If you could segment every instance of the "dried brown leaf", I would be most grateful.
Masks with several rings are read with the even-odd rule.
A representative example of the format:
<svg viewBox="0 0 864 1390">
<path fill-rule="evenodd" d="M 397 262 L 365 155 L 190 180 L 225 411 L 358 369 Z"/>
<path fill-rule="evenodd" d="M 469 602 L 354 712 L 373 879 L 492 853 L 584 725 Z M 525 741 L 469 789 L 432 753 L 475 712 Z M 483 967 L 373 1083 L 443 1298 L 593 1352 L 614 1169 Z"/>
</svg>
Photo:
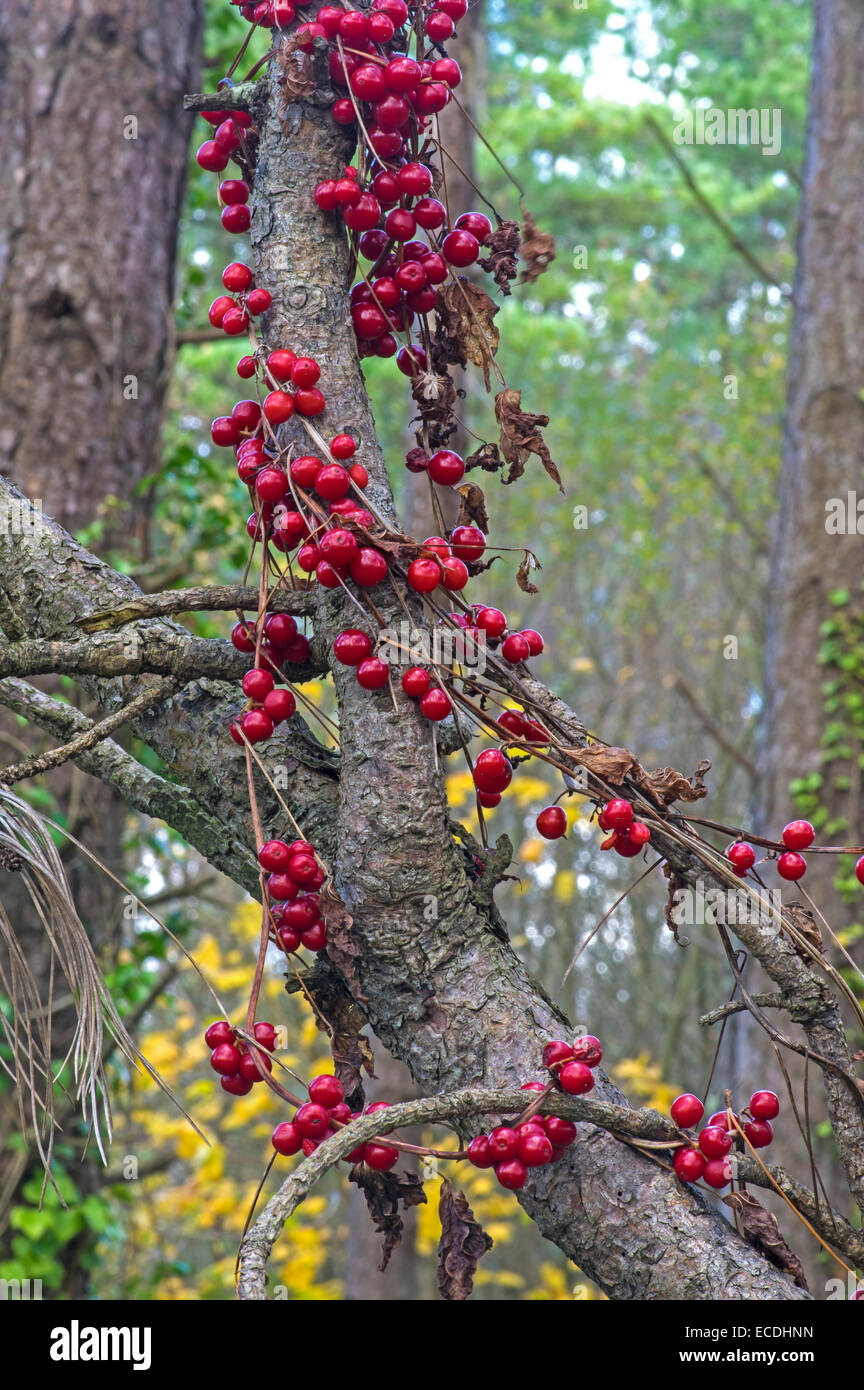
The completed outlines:
<svg viewBox="0 0 864 1390">
<path fill-rule="evenodd" d="M 751 1193 L 746 1191 L 735 1191 L 724 1200 L 740 1217 L 745 1238 L 775 1266 L 792 1277 L 796 1285 L 809 1292 L 804 1270 L 801 1262 L 788 1245 L 781 1234 L 776 1218 L 758 1203 Z"/>
<path fill-rule="evenodd" d="M 441 1235 L 439 1243 L 438 1284 L 442 1297 L 451 1301 L 465 1301 L 473 1290 L 473 1278 L 480 1259 L 493 1247 L 493 1241 L 482 1229 L 463 1193 L 453 1188 L 446 1178 L 442 1183 L 439 1204 L 439 1216 L 441 1224 Z"/>
<path fill-rule="evenodd" d="M 465 458 L 465 464 L 466 472 L 474 468 L 478 468 L 488 471 L 499 471 L 503 466 L 503 462 L 498 445 L 494 443 L 486 443 Z"/>
<path fill-rule="evenodd" d="M 698 764 L 692 781 L 670 767 L 666 767 L 649 773 L 637 765 L 638 770 L 631 774 L 638 786 L 664 805 L 668 806 L 677 800 L 691 802 L 702 799 L 709 793 L 704 781 L 704 773 L 710 769 L 710 762 L 703 761 Z"/>
<path fill-rule="evenodd" d="M 510 282 L 515 279 L 518 273 L 518 259 L 520 251 L 521 236 L 518 224 L 514 221 L 503 221 L 491 233 L 485 244 L 489 254 L 479 261 L 480 266 L 493 276 L 495 282 L 506 296 L 511 293 Z"/>
<path fill-rule="evenodd" d="M 535 282 L 555 257 L 555 238 L 550 234 L 539 230 L 530 212 L 525 209 L 522 230 L 522 242 L 520 255 L 525 265 L 519 283 Z"/>
<path fill-rule="evenodd" d="M 524 412 L 521 408 L 521 391 L 505 388 L 495 396 L 495 413 L 500 429 L 500 448 L 504 459 L 509 465 L 509 473 L 502 479 L 507 485 L 521 476 L 530 455 L 534 454 L 540 458 L 546 471 L 558 485 L 560 492 L 564 491 L 557 466 L 554 462 L 540 430 L 549 424 L 549 417 L 543 414 Z"/>
<path fill-rule="evenodd" d="M 424 372 L 416 375 L 412 380 L 412 397 L 418 408 L 418 417 L 428 433 L 429 446 L 432 451 L 445 446 L 450 436 L 458 428 L 454 413 L 456 392 L 453 382 L 446 373 Z"/>
<path fill-rule="evenodd" d="M 537 586 L 531 582 L 530 575 L 534 569 L 540 570 L 542 567 L 532 551 L 526 549 L 516 575 L 517 585 L 521 591 L 531 594 L 535 594 L 539 591 Z"/>
<path fill-rule="evenodd" d="M 485 534 L 489 534 L 490 524 L 483 492 L 476 484 L 466 483 L 459 486 L 457 490 L 460 496 L 460 508 L 456 525 L 476 525 Z"/>
<path fill-rule="evenodd" d="M 381 1262 L 377 1268 L 383 1273 L 386 1269 L 394 1249 L 402 1242 L 403 1226 L 400 1203 L 404 1209 L 426 1203 L 427 1199 L 422 1183 L 416 1175 L 405 1172 L 376 1172 L 361 1162 L 350 1170 L 349 1177 L 362 1191 L 375 1228 L 383 1237 Z"/>
<path fill-rule="evenodd" d="M 460 277 L 439 289 L 436 312 L 445 332 L 450 349 L 458 355 L 447 359 L 463 366 L 470 362 L 482 369 L 487 392 L 490 386 L 490 369 L 499 344 L 499 331 L 492 321 L 500 309 L 484 290 L 466 277 Z"/>
<path fill-rule="evenodd" d="M 811 945 L 821 952 L 823 944 L 823 936 L 813 912 L 798 901 L 792 901 L 785 906 L 786 915 L 797 930 Z M 802 949 L 798 948 L 800 953 L 805 959 L 809 959 Z M 797 944 L 793 940 L 793 947 Z"/>
</svg>

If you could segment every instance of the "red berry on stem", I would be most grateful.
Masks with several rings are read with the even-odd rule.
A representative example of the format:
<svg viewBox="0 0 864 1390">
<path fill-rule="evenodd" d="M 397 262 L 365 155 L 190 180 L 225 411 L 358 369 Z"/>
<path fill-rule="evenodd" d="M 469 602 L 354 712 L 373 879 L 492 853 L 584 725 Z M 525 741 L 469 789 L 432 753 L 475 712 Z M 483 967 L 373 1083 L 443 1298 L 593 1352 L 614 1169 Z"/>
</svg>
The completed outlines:
<svg viewBox="0 0 864 1390">
<path fill-rule="evenodd" d="M 436 452 L 429 459 L 427 467 L 429 475 L 433 482 L 443 486 L 452 486 L 459 482 L 465 474 L 464 461 L 460 456 L 451 450 L 444 449 Z"/>
<path fill-rule="evenodd" d="M 705 1164 L 703 1176 L 705 1182 L 710 1186 L 718 1190 L 728 1185 L 732 1178 L 732 1164 L 728 1157 L 712 1159 Z"/>
<path fill-rule="evenodd" d="M 342 1084 L 335 1075 L 324 1074 L 314 1078 L 309 1087 L 309 1095 L 311 1100 L 329 1109 L 342 1103 L 344 1099 L 344 1090 Z"/>
<path fill-rule="evenodd" d="M 398 1160 L 398 1151 L 392 1147 L 374 1143 L 366 1143 L 363 1161 L 371 1168 L 376 1171 L 389 1171 Z"/>
<path fill-rule="evenodd" d="M 232 1026 L 226 1020 L 218 1020 L 209 1026 L 204 1035 L 205 1042 L 212 1050 L 221 1044 L 232 1044 L 235 1036 Z"/>
<path fill-rule="evenodd" d="M 777 870 L 782 879 L 789 881 L 796 881 L 802 878 L 806 872 L 807 865 L 805 860 L 800 854 L 793 852 L 787 852 L 780 855 L 777 861 Z"/>
<path fill-rule="evenodd" d="M 698 1137 L 698 1146 L 707 1159 L 716 1159 L 721 1158 L 728 1153 L 732 1145 L 732 1137 L 730 1133 L 719 1126 L 709 1126 L 704 1127 Z"/>
<path fill-rule="evenodd" d="M 419 698 L 427 692 L 431 685 L 431 678 L 428 671 L 421 667 L 412 667 L 404 672 L 401 681 L 403 691 L 412 698 Z"/>
<path fill-rule="evenodd" d="M 499 1183 L 508 1190 L 518 1190 L 522 1188 L 527 1178 L 527 1169 L 524 1163 L 519 1159 L 514 1157 L 497 1164 L 495 1170 Z"/>
<path fill-rule="evenodd" d="M 689 1183 L 696 1182 L 703 1176 L 707 1162 L 699 1151 L 693 1148 L 682 1148 L 677 1151 L 673 1160 L 673 1164 L 676 1175 L 682 1182 Z"/>
<path fill-rule="evenodd" d="M 356 666 L 372 655 L 372 641 L 366 633 L 357 629 L 346 629 L 336 637 L 333 644 L 334 654 L 342 664 Z"/>
<path fill-rule="evenodd" d="M 233 1076 L 238 1072 L 241 1058 L 241 1054 L 238 1048 L 230 1043 L 220 1043 L 213 1049 L 210 1059 L 210 1064 L 213 1070 L 225 1076 Z"/>
<path fill-rule="evenodd" d="M 529 645 L 525 638 L 519 633 L 510 633 L 503 641 L 501 649 L 502 656 L 511 664 L 516 664 L 526 661 L 530 656 L 530 650 Z"/>
<path fill-rule="evenodd" d="M 753 1093 L 750 1099 L 749 1107 L 751 1115 L 755 1120 L 771 1120 L 779 1114 L 780 1104 L 778 1097 L 772 1090 L 760 1090 Z"/>
<path fill-rule="evenodd" d="M 742 876 L 754 865 L 756 857 L 754 849 L 744 841 L 737 841 L 728 847 L 726 855 L 738 875 Z"/>
<path fill-rule="evenodd" d="M 547 839 L 553 840 L 561 837 L 565 834 L 567 827 L 567 816 L 563 808 L 557 805 L 552 805 L 541 810 L 536 819 L 536 827 L 540 835 Z"/>
<path fill-rule="evenodd" d="M 452 709 L 452 703 L 445 690 L 434 686 L 421 697 L 419 706 L 422 714 L 432 722 L 439 722 L 448 716 Z"/>
<path fill-rule="evenodd" d="M 598 1039 L 592 1035 L 582 1034 L 574 1041 L 573 1048 L 574 1058 L 591 1068 L 595 1068 L 600 1064 L 603 1054 L 602 1048 Z"/>
<path fill-rule="evenodd" d="M 543 1064 L 547 1069 L 574 1059 L 573 1045 L 562 1040 L 554 1040 L 545 1045 L 542 1056 Z"/>
<path fill-rule="evenodd" d="M 674 1121 L 683 1128 L 689 1128 L 699 1122 L 704 1114 L 704 1106 L 697 1096 L 691 1093 L 683 1093 L 674 1100 L 671 1106 L 671 1114 Z"/>
<path fill-rule="evenodd" d="M 782 840 L 784 845 L 788 850 L 799 851 L 809 847 L 815 838 L 815 830 L 811 823 L 805 820 L 800 819 L 787 823 L 782 832 Z"/>
<path fill-rule="evenodd" d="M 558 1078 L 562 1088 L 570 1094 L 579 1095 L 588 1093 L 594 1087 L 594 1078 L 591 1070 L 585 1063 L 578 1061 L 569 1061 L 564 1064 L 558 1074 Z"/>
<path fill-rule="evenodd" d="M 376 657 L 371 657 L 360 662 L 357 668 L 357 680 L 361 687 L 368 690 L 380 690 L 388 683 L 389 669 L 387 664 Z"/>
<path fill-rule="evenodd" d="M 743 1131 L 753 1148 L 767 1147 L 773 1140 L 773 1130 L 771 1124 L 766 1120 L 756 1120 L 744 1124 Z"/>
<path fill-rule="evenodd" d="M 494 1165 L 495 1159 L 490 1151 L 488 1135 L 480 1135 L 471 1141 L 467 1148 L 467 1158 L 475 1166 L 482 1169 L 488 1169 Z"/>
</svg>

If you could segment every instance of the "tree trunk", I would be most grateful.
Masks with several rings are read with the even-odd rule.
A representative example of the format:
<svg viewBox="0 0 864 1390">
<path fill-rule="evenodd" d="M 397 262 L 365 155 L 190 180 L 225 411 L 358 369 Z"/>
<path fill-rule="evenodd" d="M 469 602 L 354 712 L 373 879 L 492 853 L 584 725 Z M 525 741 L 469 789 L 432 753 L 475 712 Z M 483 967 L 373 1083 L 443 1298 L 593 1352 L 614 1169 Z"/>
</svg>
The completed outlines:
<svg viewBox="0 0 864 1390">
<path fill-rule="evenodd" d="M 145 552 L 149 502 L 137 489 L 159 461 L 161 419 L 172 359 L 174 281 L 179 219 L 185 187 L 191 119 L 182 114 L 182 93 L 197 85 L 202 19 L 200 0 L 60 0 L 45 6 L 10 0 L 0 14 L 0 135 L 6 166 L 7 209 L 0 234 L 0 467 L 41 509 L 72 531 L 97 526 L 98 547 Z M 70 764 L 52 774 L 49 782 L 70 830 L 118 873 L 127 807 L 115 791 Z M 122 920 L 118 891 L 106 876 L 73 850 L 64 855 L 75 902 L 97 948 L 108 949 L 120 939 Z M 43 932 L 15 875 L 4 874 L 3 898 L 45 996 L 51 960 Z M 72 1014 L 68 1009 L 56 1019 L 56 1047 L 65 1051 Z M 6 717 L 0 736 L 20 740 L 20 729 Z"/>
<path fill-rule="evenodd" d="M 821 776 L 821 785 L 801 810 L 825 811 L 830 829 L 817 840 L 854 844 L 861 841 L 861 762 L 864 722 L 842 698 L 847 689 L 840 663 L 843 655 L 854 655 L 864 608 L 861 589 L 864 537 L 855 529 L 837 535 L 830 525 L 830 499 L 841 499 L 844 516 L 849 492 L 861 495 L 864 425 L 861 385 L 864 378 L 864 323 L 858 310 L 864 288 L 864 269 L 859 248 L 864 215 L 864 10 L 853 0 L 816 0 L 811 99 L 800 223 L 779 523 L 769 595 L 766 670 L 766 708 L 761 807 L 766 834 L 776 835 L 798 813 L 789 788 L 796 779 Z M 837 868 L 836 856 L 811 856 L 805 885 L 836 931 L 851 915 L 831 885 Z M 848 630 L 849 640 L 840 636 L 835 658 L 820 664 L 824 624 L 834 617 Z M 840 706 L 829 710 L 822 690 L 825 681 L 841 683 Z M 845 725 L 827 761 L 829 725 Z M 835 609 L 830 595 L 847 588 L 849 602 Z"/>
</svg>

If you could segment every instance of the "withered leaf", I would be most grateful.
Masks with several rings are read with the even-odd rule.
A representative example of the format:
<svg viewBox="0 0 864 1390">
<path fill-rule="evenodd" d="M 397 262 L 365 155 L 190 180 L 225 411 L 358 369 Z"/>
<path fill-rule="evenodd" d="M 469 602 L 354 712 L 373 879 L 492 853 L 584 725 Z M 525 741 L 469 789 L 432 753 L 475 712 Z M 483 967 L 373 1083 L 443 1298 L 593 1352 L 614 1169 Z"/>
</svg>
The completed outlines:
<svg viewBox="0 0 864 1390">
<path fill-rule="evenodd" d="M 355 998 L 362 1003 L 365 997 L 359 990 L 359 977 L 356 963 L 363 953 L 351 930 L 353 919 L 332 884 L 328 882 L 319 893 L 320 911 L 325 923 L 327 940 L 327 954 L 348 984 Z"/>
<path fill-rule="evenodd" d="M 452 1301 L 465 1301 L 472 1292 L 474 1275 L 480 1258 L 493 1247 L 493 1240 L 483 1231 L 463 1193 L 453 1188 L 446 1178 L 442 1183 L 439 1204 L 439 1216 L 441 1224 L 441 1235 L 439 1243 L 438 1286 L 443 1298 Z"/>
<path fill-rule="evenodd" d="M 466 471 L 479 467 L 487 471 L 497 471 L 504 465 L 497 443 L 484 443 L 481 447 L 466 457 L 465 462 Z"/>
<path fill-rule="evenodd" d="M 708 790 L 704 782 L 704 773 L 710 769 L 710 763 L 702 761 L 697 767 L 692 781 L 670 767 L 666 767 L 647 774 L 637 763 L 638 771 L 631 774 L 638 785 L 649 794 L 667 806 L 678 800 L 689 802 L 699 800 L 708 795 Z"/>
<path fill-rule="evenodd" d="M 454 351 L 458 353 L 457 361 L 463 366 L 470 362 L 482 369 L 487 392 L 490 386 L 490 368 L 499 344 L 499 331 L 492 321 L 500 309 L 484 290 L 466 277 L 459 277 L 439 289 L 436 311 Z"/>
<path fill-rule="evenodd" d="M 400 1203 L 405 1210 L 427 1202 L 422 1183 L 416 1175 L 405 1172 L 377 1172 L 362 1163 L 352 1168 L 349 1174 L 349 1181 L 356 1183 L 363 1193 L 376 1230 L 383 1236 L 381 1262 L 377 1268 L 383 1273 L 386 1269 L 394 1249 L 402 1242 L 403 1226 Z"/>
<path fill-rule="evenodd" d="M 518 262 L 521 238 L 518 224 L 514 221 L 503 221 L 495 229 L 486 241 L 485 246 L 489 253 L 486 258 L 479 260 L 480 267 L 492 274 L 495 282 L 506 296 L 511 293 L 510 282 L 516 278 L 518 271 Z"/>
<path fill-rule="evenodd" d="M 521 408 L 521 390 L 506 388 L 495 396 L 495 413 L 500 429 L 500 448 L 504 459 L 510 466 L 508 474 L 502 479 L 505 484 L 511 483 L 523 474 L 528 457 L 532 454 L 538 456 L 548 474 L 556 482 L 560 491 L 564 492 L 559 472 L 540 431 L 550 423 L 548 415 L 523 412 Z"/>
<path fill-rule="evenodd" d="M 460 496 L 460 508 L 456 525 L 476 525 L 485 534 L 489 534 L 490 524 L 483 492 L 476 484 L 468 483 L 459 486 L 457 490 Z"/>
<path fill-rule="evenodd" d="M 573 748 L 567 750 L 570 756 L 579 764 L 595 775 L 616 785 L 620 784 L 636 763 L 634 755 L 624 748 L 601 745 L 593 745 L 583 748 Z"/>
<path fill-rule="evenodd" d="M 724 1200 L 740 1217 L 745 1238 L 775 1266 L 791 1276 L 796 1285 L 809 1292 L 804 1270 L 801 1262 L 788 1245 L 780 1232 L 776 1218 L 758 1203 L 749 1191 L 734 1191 Z"/>
<path fill-rule="evenodd" d="M 815 919 L 813 912 L 798 901 L 792 901 L 786 905 L 785 912 L 786 916 L 801 935 L 820 952 L 823 945 L 823 938 L 821 929 Z M 806 953 L 795 942 L 793 937 L 793 944 L 806 959 Z"/>
<path fill-rule="evenodd" d="M 522 233 L 521 258 L 526 265 L 520 278 L 520 283 L 536 281 L 555 257 L 555 240 L 553 236 L 538 229 L 530 212 L 524 210 Z"/>
<path fill-rule="evenodd" d="M 532 551 L 526 549 L 516 575 L 517 584 L 520 590 L 527 593 L 534 594 L 539 591 L 537 586 L 530 581 L 531 570 L 543 568 Z"/>
<path fill-rule="evenodd" d="M 432 450 L 443 447 L 457 427 L 454 412 L 457 392 L 449 375 L 430 372 L 421 372 L 412 379 L 412 397 L 418 408 L 418 418 L 428 431 L 429 445 Z"/>
</svg>

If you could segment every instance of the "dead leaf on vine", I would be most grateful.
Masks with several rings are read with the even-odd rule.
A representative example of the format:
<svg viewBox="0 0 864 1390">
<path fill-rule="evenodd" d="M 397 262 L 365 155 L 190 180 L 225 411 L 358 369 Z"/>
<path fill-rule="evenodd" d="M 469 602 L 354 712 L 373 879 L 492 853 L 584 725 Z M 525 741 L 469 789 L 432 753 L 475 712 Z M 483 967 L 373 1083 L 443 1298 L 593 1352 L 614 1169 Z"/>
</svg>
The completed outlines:
<svg viewBox="0 0 864 1390">
<path fill-rule="evenodd" d="M 500 223 L 489 236 L 483 248 L 490 253 L 478 262 L 487 273 L 491 273 L 495 282 L 506 296 L 511 293 L 510 282 L 518 275 L 518 261 L 521 239 L 519 225 L 514 221 L 507 220 Z"/>
<path fill-rule="evenodd" d="M 634 755 L 624 748 L 594 745 L 583 748 L 573 748 L 567 750 L 571 757 L 579 764 L 598 777 L 617 785 L 621 783 L 636 763 Z"/>
<path fill-rule="evenodd" d="M 484 443 L 481 447 L 466 457 L 465 462 L 466 471 L 476 468 L 480 468 L 486 471 L 495 471 L 500 470 L 503 464 L 498 445 L 494 443 Z"/>
<path fill-rule="evenodd" d="M 785 913 L 790 922 L 805 939 L 820 952 L 824 943 L 821 929 L 815 919 L 813 912 L 800 902 L 796 900 L 785 905 Z M 793 944 L 802 956 L 807 959 L 805 953 L 797 947 L 793 938 Z"/>
<path fill-rule="evenodd" d="M 533 552 L 527 549 L 517 571 L 516 578 L 519 589 L 524 593 L 535 594 L 539 591 L 537 586 L 531 582 L 530 575 L 534 569 L 540 570 L 542 567 Z"/>
<path fill-rule="evenodd" d="M 361 1189 L 376 1230 L 383 1236 L 381 1264 L 377 1267 L 382 1274 L 386 1269 L 393 1251 L 401 1242 L 403 1230 L 400 1202 L 405 1210 L 427 1202 L 422 1183 L 413 1173 L 377 1172 L 360 1163 L 351 1169 L 348 1179 Z"/>
<path fill-rule="evenodd" d="M 465 1301 L 472 1292 L 474 1275 L 479 1261 L 493 1246 L 493 1242 L 479 1224 L 464 1194 L 444 1179 L 442 1183 L 439 1204 L 439 1217 L 441 1224 L 441 1235 L 439 1243 L 438 1284 L 442 1297 L 450 1301 Z"/>
<path fill-rule="evenodd" d="M 745 1238 L 775 1266 L 792 1277 L 796 1285 L 809 1292 L 803 1266 L 781 1234 L 776 1218 L 758 1203 L 751 1193 L 744 1191 L 735 1191 L 724 1200 L 740 1217 Z"/>
<path fill-rule="evenodd" d="M 525 209 L 522 230 L 521 258 L 525 264 L 519 283 L 535 282 L 555 257 L 555 238 L 550 234 L 539 230 L 530 212 Z"/>
<path fill-rule="evenodd" d="M 506 388 L 495 396 L 495 413 L 500 429 L 500 448 L 504 459 L 510 466 L 508 474 L 503 480 L 505 484 L 510 484 L 522 475 L 527 461 L 531 454 L 538 456 L 550 477 L 556 482 L 560 491 L 564 492 L 559 472 L 540 431 L 549 424 L 549 417 L 544 414 L 524 412 L 521 408 L 521 390 Z"/>
<path fill-rule="evenodd" d="M 305 972 L 304 985 L 312 1000 L 316 1025 L 319 1030 L 328 1034 L 333 1058 L 335 1074 L 343 1086 L 346 1099 L 352 1110 L 362 1110 L 365 1104 L 361 1075 L 374 1076 L 374 1054 L 368 1038 L 362 1031 L 367 1023 L 366 1017 L 354 999 L 349 995 L 336 971 L 331 966 L 326 970 L 317 969 Z"/>
<path fill-rule="evenodd" d="M 639 787 L 667 806 L 678 800 L 685 802 L 693 802 L 701 799 L 708 795 L 708 789 L 704 782 L 704 773 L 710 769 L 710 762 L 703 760 L 698 764 L 692 781 L 670 767 L 665 767 L 649 774 L 636 763 L 637 771 L 631 774 Z"/>
<path fill-rule="evenodd" d="M 328 882 L 319 893 L 320 911 L 325 923 L 327 942 L 327 954 L 345 979 L 358 1002 L 363 1003 L 366 997 L 359 991 L 359 974 L 356 963 L 362 955 L 362 950 L 352 934 L 353 919 L 332 884 Z"/>
<path fill-rule="evenodd" d="M 483 492 L 476 484 L 468 483 L 458 487 L 458 492 L 460 496 L 460 508 L 456 525 L 476 525 L 484 534 L 488 534 L 490 525 Z"/>
<path fill-rule="evenodd" d="M 458 355 L 455 359 L 463 367 L 468 361 L 482 369 L 487 392 L 490 386 L 490 369 L 499 344 L 499 331 L 492 321 L 500 309 L 485 291 L 466 277 L 461 277 L 439 289 L 436 311 L 447 335 L 448 341 Z"/>
<path fill-rule="evenodd" d="M 454 414 L 456 391 L 450 376 L 427 372 L 417 373 L 412 382 L 412 397 L 418 408 L 418 417 L 427 430 L 431 451 L 443 447 L 457 426 Z"/>
</svg>

